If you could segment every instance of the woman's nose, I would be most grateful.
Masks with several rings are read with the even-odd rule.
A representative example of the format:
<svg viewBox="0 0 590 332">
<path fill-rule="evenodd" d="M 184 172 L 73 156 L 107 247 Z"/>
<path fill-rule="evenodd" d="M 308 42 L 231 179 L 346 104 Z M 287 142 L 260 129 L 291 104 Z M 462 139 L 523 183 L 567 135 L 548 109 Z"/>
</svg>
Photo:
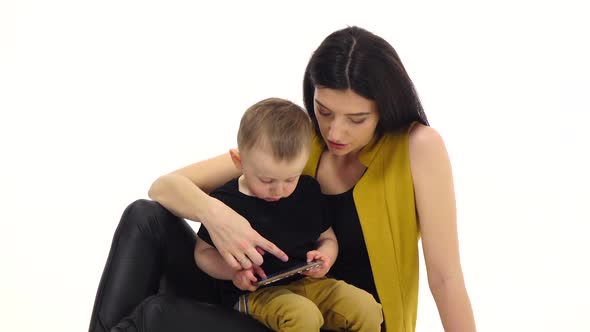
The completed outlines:
<svg viewBox="0 0 590 332">
<path fill-rule="evenodd" d="M 343 127 L 341 123 L 340 124 L 338 120 L 333 120 L 331 124 L 330 125 L 328 135 L 328 139 L 334 142 L 339 143 L 343 137 Z"/>
</svg>

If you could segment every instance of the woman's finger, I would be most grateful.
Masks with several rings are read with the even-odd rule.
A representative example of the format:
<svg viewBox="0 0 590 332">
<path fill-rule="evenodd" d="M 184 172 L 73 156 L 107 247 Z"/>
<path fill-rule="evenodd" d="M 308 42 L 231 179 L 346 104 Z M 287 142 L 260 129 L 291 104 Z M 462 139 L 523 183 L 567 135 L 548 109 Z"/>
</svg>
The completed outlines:
<svg viewBox="0 0 590 332">
<path fill-rule="evenodd" d="M 233 255 L 228 252 L 229 253 L 222 254 L 222 256 L 229 266 L 236 271 L 241 269 L 242 267 L 242 266 Z"/>
<path fill-rule="evenodd" d="M 264 255 L 266 252 L 261 248 L 257 246 L 256 247 L 257 252 L 261 255 Z"/>
<path fill-rule="evenodd" d="M 250 247 L 244 251 L 244 253 L 249 259 L 253 266 L 258 266 L 262 264 L 263 262 L 263 258 L 262 256 L 255 247 Z"/>
<path fill-rule="evenodd" d="M 234 255 L 235 259 L 243 269 L 248 269 L 252 268 L 252 263 L 248 256 L 243 253 L 237 253 Z"/>
<path fill-rule="evenodd" d="M 256 245 L 261 248 L 265 251 L 271 254 L 279 259 L 284 262 L 288 261 L 288 257 L 285 252 L 284 252 L 280 249 L 273 243 L 267 240 L 261 236 L 260 235 L 257 241 L 256 240 Z M 262 262 L 261 261 L 260 264 L 255 264 L 260 266 Z M 261 259 L 262 261 L 262 256 Z"/>
</svg>

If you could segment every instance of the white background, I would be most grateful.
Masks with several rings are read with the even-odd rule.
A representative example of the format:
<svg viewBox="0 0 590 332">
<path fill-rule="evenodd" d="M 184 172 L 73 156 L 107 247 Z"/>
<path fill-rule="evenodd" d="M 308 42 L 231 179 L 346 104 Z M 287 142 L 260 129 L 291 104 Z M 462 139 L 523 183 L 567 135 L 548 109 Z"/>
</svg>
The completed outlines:
<svg viewBox="0 0 590 332">
<path fill-rule="evenodd" d="M 590 189 L 588 155 L 590 136 L 584 124 L 590 110 L 589 14 L 580 1 L 390 1 L 381 3 L 366 1 L 263 2 L 131 1 L 0 1 L 0 327 L 6 331 L 86 331 L 96 290 L 120 214 L 128 203 L 145 196 L 152 181 L 158 176 L 195 161 L 221 153 L 234 146 L 236 130 L 242 111 L 257 100 L 271 96 L 285 97 L 302 105 L 301 87 L 304 68 L 311 53 L 330 31 L 357 24 L 387 39 L 397 49 L 417 87 L 431 123 L 445 138 L 455 173 L 462 264 L 479 331 L 590 331 L 587 315 L 590 307 L 588 222 Z M 417 331 L 442 331 L 441 324 L 422 269 Z"/>
</svg>

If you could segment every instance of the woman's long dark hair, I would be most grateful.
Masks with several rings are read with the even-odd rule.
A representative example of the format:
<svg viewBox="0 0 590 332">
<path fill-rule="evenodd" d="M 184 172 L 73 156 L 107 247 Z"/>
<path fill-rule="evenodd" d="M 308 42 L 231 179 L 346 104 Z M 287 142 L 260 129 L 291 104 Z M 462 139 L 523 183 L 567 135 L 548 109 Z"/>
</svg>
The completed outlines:
<svg viewBox="0 0 590 332">
<path fill-rule="evenodd" d="M 318 123 L 314 113 L 314 93 L 315 87 L 343 90 L 350 89 L 359 95 L 375 101 L 379 114 L 379 120 L 376 130 L 376 134 L 379 138 L 388 133 L 395 133 L 408 128 L 411 123 L 417 121 L 428 126 L 427 119 L 415 88 L 394 48 L 382 38 L 364 29 L 352 26 L 332 33 L 319 46 L 312 55 L 305 72 L 303 87 L 304 101 L 305 107 L 314 124 L 315 132 L 320 135 Z"/>
</svg>

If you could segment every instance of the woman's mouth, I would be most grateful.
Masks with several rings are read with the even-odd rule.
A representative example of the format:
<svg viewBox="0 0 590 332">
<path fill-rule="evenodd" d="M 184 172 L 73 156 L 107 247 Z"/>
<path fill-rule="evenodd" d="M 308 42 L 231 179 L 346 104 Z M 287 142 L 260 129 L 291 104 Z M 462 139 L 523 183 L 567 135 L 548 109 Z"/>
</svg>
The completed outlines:
<svg viewBox="0 0 590 332">
<path fill-rule="evenodd" d="M 328 144 L 331 148 L 336 149 L 343 149 L 348 145 L 346 144 L 342 144 L 333 142 L 329 140 L 328 139 Z"/>
</svg>

